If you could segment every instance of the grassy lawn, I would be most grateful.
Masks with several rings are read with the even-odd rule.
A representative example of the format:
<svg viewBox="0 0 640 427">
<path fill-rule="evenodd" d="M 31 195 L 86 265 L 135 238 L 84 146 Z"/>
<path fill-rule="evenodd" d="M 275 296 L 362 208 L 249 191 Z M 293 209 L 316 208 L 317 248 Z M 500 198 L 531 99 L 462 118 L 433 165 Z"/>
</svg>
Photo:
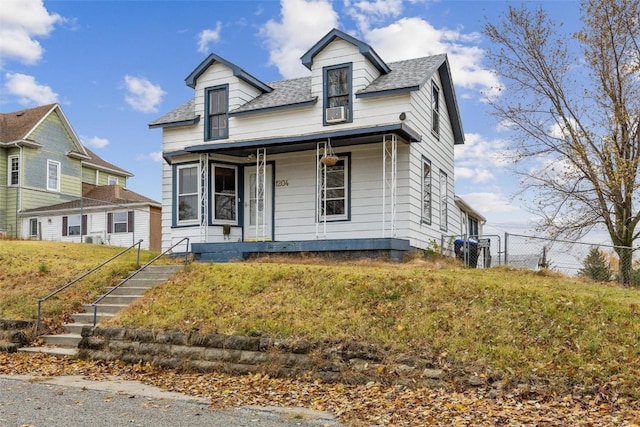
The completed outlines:
<svg viewBox="0 0 640 427">
<path fill-rule="evenodd" d="M 37 301 L 109 259 L 126 248 L 102 245 L 33 241 L 0 240 L 0 318 L 31 320 L 37 318 Z M 68 315 L 81 310 L 81 305 L 91 303 L 104 289 L 123 277 L 136 266 L 137 250 L 130 250 L 121 256 L 42 304 L 42 315 L 46 325 L 52 329 L 59 328 Z M 140 262 L 145 263 L 158 254 L 147 251 L 140 251 Z"/>
<path fill-rule="evenodd" d="M 272 259 L 251 262 L 220 264 L 193 264 L 169 282 L 153 290 L 114 319 L 113 325 L 285 338 L 303 338 L 313 342 L 349 342 L 354 340 L 370 344 L 389 356 L 389 360 L 408 357 L 426 361 L 426 366 L 448 369 L 463 369 L 497 379 L 512 378 L 515 382 L 538 381 L 592 391 L 602 386 L 639 399 L 638 380 L 640 376 L 640 291 L 567 278 L 552 272 L 533 272 L 504 268 L 481 270 L 464 268 L 453 260 L 419 259 L 401 264 L 368 261 L 352 262 L 326 262 L 312 258 L 294 260 Z M 23 303 L 42 296 L 48 278 L 74 277 L 81 271 L 96 264 L 110 253 L 105 246 L 34 242 L 0 242 L 0 317 L 33 318 L 35 305 Z M 60 297 L 61 313 L 66 313 L 81 296 Z M 93 284 L 86 292 L 94 292 L 100 284 Z M 43 263 L 47 266 L 46 273 L 40 270 Z M 14 304 L 4 303 L 9 296 Z M 56 280 L 55 288 L 65 280 Z M 116 275 L 114 270 L 107 279 Z"/>
</svg>

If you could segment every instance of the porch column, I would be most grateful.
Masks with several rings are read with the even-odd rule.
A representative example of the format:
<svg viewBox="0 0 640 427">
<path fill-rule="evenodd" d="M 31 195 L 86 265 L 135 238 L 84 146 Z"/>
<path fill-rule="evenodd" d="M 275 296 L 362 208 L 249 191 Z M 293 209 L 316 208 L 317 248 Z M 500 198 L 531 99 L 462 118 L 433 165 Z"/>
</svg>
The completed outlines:
<svg viewBox="0 0 640 427">
<path fill-rule="evenodd" d="M 254 197 L 256 206 L 255 209 L 255 241 L 262 241 L 266 240 L 266 233 L 267 227 L 266 223 L 267 215 L 264 213 L 267 206 L 265 198 L 266 192 L 266 148 L 258 148 L 256 152 L 256 175 L 255 192 Z"/>
<path fill-rule="evenodd" d="M 397 136 L 394 134 L 383 135 L 383 162 L 382 166 L 383 170 L 382 208 L 382 237 L 396 237 L 396 208 L 397 178 Z"/>
<path fill-rule="evenodd" d="M 209 213 L 208 204 L 208 189 L 209 165 L 209 153 L 200 154 L 199 164 L 200 162 L 200 231 L 201 243 L 206 243 L 208 240 L 208 211 Z"/>
</svg>

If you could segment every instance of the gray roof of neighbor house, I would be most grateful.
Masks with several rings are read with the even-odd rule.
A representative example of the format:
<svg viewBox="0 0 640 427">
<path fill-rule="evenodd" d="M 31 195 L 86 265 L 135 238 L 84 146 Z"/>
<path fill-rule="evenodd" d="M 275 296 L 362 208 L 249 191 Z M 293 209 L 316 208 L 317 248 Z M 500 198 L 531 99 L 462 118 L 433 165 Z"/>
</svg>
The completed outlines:
<svg viewBox="0 0 640 427">
<path fill-rule="evenodd" d="M 0 113 L 0 142 L 7 143 L 22 140 L 27 138 L 34 127 L 41 120 L 54 108 L 56 104 L 48 104 L 43 106 L 7 113 Z"/>
<path fill-rule="evenodd" d="M 96 154 L 91 150 L 85 146 L 85 149 L 90 158 L 87 160 L 83 160 L 83 165 L 94 167 L 98 169 L 113 171 L 123 175 L 131 177 L 133 174 L 111 163 L 106 161 Z"/>
<path fill-rule="evenodd" d="M 148 205 L 161 207 L 160 203 L 121 186 L 117 185 L 94 186 L 85 184 L 83 188 L 83 199 L 78 198 L 72 201 L 45 206 L 22 211 L 21 215 L 54 211 L 57 212 L 67 210 L 73 210 L 100 207 L 112 207 L 116 208 L 121 206 L 140 205 Z"/>
<path fill-rule="evenodd" d="M 111 163 L 106 161 L 83 145 L 76 136 L 68 123 L 66 118 L 59 105 L 54 103 L 28 109 L 7 113 L 0 113 L 0 146 L 15 142 L 27 140 L 37 144 L 36 146 L 41 146 L 43 141 L 33 141 L 29 139 L 30 134 L 39 123 L 49 114 L 57 109 L 60 113 L 63 121 L 69 126 L 68 129 L 73 139 L 77 141 L 80 151 L 72 153 L 75 158 L 81 159 L 84 165 L 98 169 L 108 170 L 126 176 L 133 176 L 133 174 Z"/>
</svg>

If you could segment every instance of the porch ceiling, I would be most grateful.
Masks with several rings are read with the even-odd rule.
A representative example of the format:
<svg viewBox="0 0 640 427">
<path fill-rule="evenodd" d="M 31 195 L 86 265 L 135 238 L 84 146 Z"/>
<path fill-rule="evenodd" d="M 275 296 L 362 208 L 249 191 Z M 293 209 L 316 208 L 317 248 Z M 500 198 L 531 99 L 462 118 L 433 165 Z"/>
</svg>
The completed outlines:
<svg viewBox="0 0 640 427">
<path fill-rule="evenodd" d="M 396 134 L 403 143 L 421 142 L 421 135 L 403 123 L 392 124 L 356 129 L 345 129 L 315 134 L 235 142 L 225 142 L 194 146 L 185 148 L 181 153 L 214 153 L 240 157 L 246 157 L 251 154 L 255 154 L 257 148 L 266 148 L 268 154 L 276 154 L 302 151 L 315 150 L 317 142 L 330 139 L 332 147 L 338 147 L 377 143 L 382 142 L 382 136 L 386 134 Z"/>
</svg>

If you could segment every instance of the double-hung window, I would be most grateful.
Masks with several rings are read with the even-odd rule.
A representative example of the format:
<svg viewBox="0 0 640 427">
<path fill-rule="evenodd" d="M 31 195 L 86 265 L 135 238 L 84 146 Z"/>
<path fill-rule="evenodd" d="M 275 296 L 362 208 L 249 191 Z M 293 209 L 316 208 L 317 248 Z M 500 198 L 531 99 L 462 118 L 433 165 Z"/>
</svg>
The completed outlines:
<svg viewBox="0 0 640 427">
<path fill-rule="evenodd" d="M 325 115 L 325 123 L 347 122 L 351 122 L 352 106 L 351 92 L 352 84 L 352 73 L 351 64 L 330 67 L 324 68 L 325 110 L 332 109 L 332 114 Z"/>
<path fill-rule="evenodd" d="M 62 236 L 73 236 L 86 235 L 87 225 L 87 215 L 82 215 L 77 214 L 77 215 L 62 216 Z"/>
<path fill-rule="evenodd" d="M 431 162 L 426 159 L 423 159 L 422 170 L 422 222 L 426 224 L 431 224 L 432 208 L 432 187 L 431 178 L 432 174 L 431 167 Z"/>
<path fill-rule="evenodd" d="M 439 183 L 440 187 L 440 229 L 443 231 L 447 231 L 448 227 L 448 177 L 445 171 L 440 171 L 440 179 Z"/>
<path fill-rule="evenodd" d="M 8 157 L 8 186 L 19 186 L 20 184 L 19 155 L 12 155 Z"/>
<path fill-rule="evenodd" d="M 33 238 L 37 238 L 39 235 L 38 219 L 36 218 L 33 218 L 29 219 L 29 236 Z"/>
<path fill-rule="evenodd" d="M 206 118 L 205 131 L 205 140 L 223 139 L 228 137 L 228 86 L 222 87 L 216 87 L 205 89 L 206 96 L 205 109 Z"/>
<path fill-rule="evenodd" d="M 51 160 L 47 160 L 47 191 L 53 191 L 60 192 L 60 162 Z"/>
<path fill-rule="evenodd" d="M 216 223 L 231 224 L 237 224 L 237 168 L 232 166 L 213 165 L 213 186 L 214 190 L 213 195 L 213 219 Z"/>
<path fill-rule="evenodd" d="M 432 82 L 432 97 L 431 101 L 432 117 L 432 133 L 438 137 L 439 137 L 440 104 L 439 89 L 435 82 Z"/>
<path fill-rule="evenodd" d="M 119 212 L 108 213 L 108 224 L 107 229 L 108 233 L 129 233 L 134 231 L 134 211 L 119 211 Z"/>
<path fill-rule="evenodd" d="M 345 220 L 349 219 L 349 201 L 348 197 L 349 193 L 349 166 L 348 157 L 344 157 L 340 156 L 336 164 L 331 166 L 324 165 L 320 162 L 319 171 L 320 177 L 319 181 L 318 198 L 318 217 L 319 221 L 328 220 Z"/>
<path fill-rule="evenodd" d="M 199 177 L 197 165 L 190 164 L 188 165 L 181 165 L 177 167 L 176 199 L 177 211 L 177 224 L 186 224 L 197 223 L 199 216 L 199 196 Z"/>
<path fill-rule="evenodd" d="M 108 176 L 108 180 L 107 181 L 108 185 L 118 185 L 119 183 L 119 178 L 114 176 Z"/>
</svg>

